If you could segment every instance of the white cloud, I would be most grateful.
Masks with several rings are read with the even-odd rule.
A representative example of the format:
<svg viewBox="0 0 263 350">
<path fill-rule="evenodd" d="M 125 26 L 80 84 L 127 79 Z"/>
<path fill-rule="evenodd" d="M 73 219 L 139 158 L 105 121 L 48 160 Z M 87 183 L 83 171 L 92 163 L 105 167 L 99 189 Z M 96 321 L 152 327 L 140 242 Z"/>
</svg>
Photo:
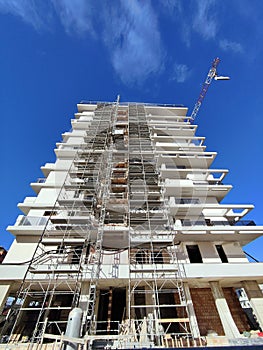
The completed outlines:
<svg viewBox="0 0 263 350">
<path fill-rule="evenodd" d="M 190 69 L 184 64 L 181 64 L 175 63 L 173 69 L 172 80 L 176 80 L 178 83 L 182 83 L 184 82 L 190 77 L 191 73 Z"/>
<path fill-rule="evenodd" d="M 181 39 L 184 44 L 189 48 L 191 44 L 191 37 L 194 32 L 198 33 L 204 40 L 213 39 L 216 37 L 218 31 L 219 23 L 217 16 L 219 9 L 215 0 L 191 0 L 187 1 L 181 0 L 162 0 L 161 5 L 161 10 L 168 16 L 173 19 L 176 26 L 176 30 L 180 32 Z"/>
<path fill-rule="evenodd" d="M 228 39 L 222 39 L 224 40 L 220 40 L 219 45 L 222 50 L 227 51 L 232 51 L 234 53 L 240 53 L 244 52 L 244 50 L 241 44 L 237 42 L 226 40 Z"/>
<path fill-rule="evenodd" d="M 186 3 L 180 0 L 162 0 L 161 3 L 161 8 L 164 12 L 164 13 L 170 17 L 175 21 L 176 21 L 176 26 L 177 26 L 180 33 L 182 42 L 188 47 L 190 47 L 191 31 L 191 25 L 190 27 L 189 22 L 187 19 L 188 12 L 185 8 Z"/>
<path fill-rule="evenodd" d="M 87 32 L 94 34 L 93 23 L 93 2 L 88 0 L 47 0 L 43 1 L 31 0 L 0 0 L 0 12 L 7 13 L 18 16 L 25 22 L 32 25 L 37 30 L 44 30 L 48 29 L 54 15 L 54 10 L 68 34 L 74 32 L 80 35 Z"/>
<path fill-rule="evenodd" d="M 95 35 L 95 31 L 93 27 L 93 15 L 94 9 L 92 1 L 82 0 L 51 0 L 56 12 L 62 23 L 67 33 L 70 33 L 74 32 L 78 34 L 83 34 L 88 31 L 91 34 Z"/>
<path fill-rule="evenodd" d="M 137 0 L 129 1 L 123 0 L 118 7 L 110 7 L 105 10 L 104 15 L 105 30 L 104 33 L 104 41 L 109 50 L 113 66 L 115 70 L 125 84 L 140 84 L 148 78 L 152 74 L 158 74 L 162 69 L 164 57 L 158 25 L 157 19 L 149 1 L 145 1 L 141 2 Z"/>
<path fill-rule="evenodd" d="M 193 12 L 195 13 L 193 21 L 193 29 L 198 33 L 205 39 L 211 39 L 215 38 L 216 35 L 218 30 L 218 23 L 216 19 L 216 17 L 215 0 L 201 0 L 203 1 L 198 1 L 196 2 L 197 6 L 197 10 Z"/>
<path fill-rule="evenodd" d="M 158 74 L 162 69 L 165 55 L 162 46 L 157 17 L 154 11 L 150 0 L 145 0 L 142 2 L 138 0 L 119 0 L 118 3 L 110 1 L 98 0 L 47 0 L 43 1 L 39 0 L 0 0 L 0 12 L 5 13 L 9 13 L 20 17 L 23 21 L 28 23 L 38 30 L 44 30 L 49 28 L 56 13 L 67 34 L 74 34 L 81 35 L 88 34 L 92 35 L 103 42 L 108 49 L 111 61 L 114 69 L 124 83 L 129 84 L 141 84 L 152 74 Z"/>
<path fill-rule="evenodd" d="M 0 12 L 14 15 L 20 17 L 24 22 L 29 24 L 33 26 L 36 30 L 40 30 L 50 19 L 50 3 L 43 1 L 36 4 L 35 0 L 0 0 Z M 45 12 L 45 18 L 41 15 Z"/>
<path fill-rule="evenodd" d="M 191 45 L 191 30 L 188 24 L 184 22 L 182 23 L 181 34 L 181 39 L 184 44 L 189 48 Z"/>
<path fill-rule="evenodd" d="M 182 11 L 182 5 L 180 0 L 162 0 L 161 3 L 161 4 L 165 9 L 165 11 L 168 11 L 168 14 L 172 15 L 176 13 L 181 13 Z"/>
</svg>

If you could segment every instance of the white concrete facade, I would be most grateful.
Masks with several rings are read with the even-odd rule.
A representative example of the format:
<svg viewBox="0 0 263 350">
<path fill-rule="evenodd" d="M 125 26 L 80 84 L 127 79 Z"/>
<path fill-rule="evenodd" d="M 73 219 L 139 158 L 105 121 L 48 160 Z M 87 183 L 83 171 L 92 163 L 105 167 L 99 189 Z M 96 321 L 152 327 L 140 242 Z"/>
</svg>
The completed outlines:
<svg viewBox="0 0 263 350">
<path fill-rule="evenodd" d="M 243 314 L 239 323 L 233 313 L 243 312 L 233 294 L 236 289 L 245 288 L 259 325 L 263 329 L 262 311 L 263 298 L 256 286 L 263 281 L 263 263 L 250 263 L 241 247 L 263 234 L 263 228 L 243 219 L 254 206 L 249 204 L 220 204 L 232 187 L 225 183 L 226 169 L 213 169 L 212 164 L 217 152 L 206 151 L 205 138 L 196 135 L 197 126 L 192 124 L 185 107 L 144 104 L 116 103 L 80 103 L 72 123 L 72 131 L 64 133 L 62 142 L 57 143 L 55 164 L 47 163 L 41 168 L 45 177 L 30 184 L 36 193 L 36 197 L 28 197 L 18 205 L 24 214 L 19 216 L 15 224 L 7 228 L 16 237 L 0 268 L 0 297 L 2 310 L 8 297 L 14 297 L 19 289 L 18 300 L 12 307 L 16 320 L 10 316 L 2 328 L 2 336 L 11 334 L 11 341 L 31 340 L 38 341 L 45 323 L 45 332 L 52 334 L 65 330 L 68 313 L 74 307 L 81 307 L 83 311 L 83 335 L 116 337 L 129 334 L 129 343 L 139 341 L 135 336 L 141 334 L 145 321 L 148 325 L 146 346 L 161 346 L 166 338 L 176 342 L 181 337 L 193 340 L 205 336 L 212 330 L 220 336 L 224 335 L 229 338 L 238 338 L 242 332 L 251 330 Z M 201 311 L 197 301 L 204 304 L 207 296 L 215 308 L 214 314 Z"/>
</svg>

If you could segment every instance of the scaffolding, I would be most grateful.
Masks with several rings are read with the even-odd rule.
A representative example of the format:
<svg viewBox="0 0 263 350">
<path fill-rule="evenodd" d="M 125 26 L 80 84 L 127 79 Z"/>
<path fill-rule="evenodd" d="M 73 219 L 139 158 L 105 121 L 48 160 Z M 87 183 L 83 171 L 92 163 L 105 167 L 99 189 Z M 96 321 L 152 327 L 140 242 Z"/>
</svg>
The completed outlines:
<svg viewBox="0 0 263 350">
<path fill-rule="evenodd" d="M 75 307 L 82 307 L 84 314 L 82 328 L 82 336 L 90 345 L 99 340 L 109 341 L 117 347 L 164 346 L 168 347 L 196 345 L 193 334 L 183 282 L 183 271 L 177 259 L 175 235 L 169 211 L 169 204 L 164 195 L 164 184 L 159 173 L 149 126 L 144 105 L 140 104 L 129 104 L 127 109 L 120 106 L 118 97 L 117 102 L 97 104 L 93 118 L 86 132 L 83 143 L 74 146 L 76 152 L 63 185 L 60 190 L 53 209 L 46 213 L 46 224 L 8 319 L 2 334 L 10 333 L 9 342 L 28 342 L 42 344 L 45 339 L 61 339 L 66 329 L 67 320 L 70 310 Z M 111 255 L 111 279 L 106 281 L 102 267 L 107 254 Z M 113 312 L 113 301 L 124 295 L 126 300 L 118 314 Z M 123 258 L 128 272 L 126 279 L 121 279 L 115 288 L 114 281 L 118 280 Z"/>
<path fill-rule="evenodd" d="M 129 202 L 130 208 L 129 212 L 130 244 L 129 250 L 130 264 L 129 297 L 130 320 L 135 320 L 136 327 L 142 329 L 145 322 L 148 326 L 147 338 L 148 346 L 161 346 L 168 335 L 172 340 L 172 346 L 182 336 L 189 341 L 193 338 L 190 325 L 181 274 L 181 270 L 178 263 L 174 246 L 174 234 L 171 228 L 169 213 L 162 189 L 163 184 L 158 172 L 152 144 L 150 131 L 147 122 L 145 109 L 143 105 L 129 105 Z"/>
<path fill-rule="evenodd" d="M 83 267 L 88 263 L 90 271 L 90 284 L 88 302 L 84 327 L 89 328 L 89 318 L 93 317 L 96 285 L 100 269 L 102 246 L 103 226 L 105 218 L 105 208 L 104 203 L 108 194 L 107 181 L 110 173 L 111 141 L 112 127 L 118 103 L 112 104 L 104 104 L 98 105 L 92 122 L 86 135 L 84 144 L 80 144 L 77 151 L 52 211 L 48 213 L 46 224 L 32 259 L 30 263 L 5 327 L 2 333 L 7 333 L 11 331 L 9 342 L 24 341 L 39 342 L 43 340 L 43 333 L 62 334 L 65 330 L 69 311 L 79 304 L 83 274 Z"/>
</svg>

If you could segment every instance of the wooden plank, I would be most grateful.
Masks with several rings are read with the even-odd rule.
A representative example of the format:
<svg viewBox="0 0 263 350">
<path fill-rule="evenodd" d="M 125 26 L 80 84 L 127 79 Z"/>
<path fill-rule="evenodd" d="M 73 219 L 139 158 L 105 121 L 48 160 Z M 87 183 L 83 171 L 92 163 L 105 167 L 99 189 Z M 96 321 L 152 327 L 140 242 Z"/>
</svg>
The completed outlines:
<svg viewBox="0 0 263 350">
<path fill-rule="evenodd" d="M 72 343 L 85 344 L 85 340 L 81 338 L 78 338 L 68 337 L 64 335 L 60 335 L 48 334 L 45 333 L 43 337 L 44 338 L 60 340 L 65 341 Z"/>
</svg>

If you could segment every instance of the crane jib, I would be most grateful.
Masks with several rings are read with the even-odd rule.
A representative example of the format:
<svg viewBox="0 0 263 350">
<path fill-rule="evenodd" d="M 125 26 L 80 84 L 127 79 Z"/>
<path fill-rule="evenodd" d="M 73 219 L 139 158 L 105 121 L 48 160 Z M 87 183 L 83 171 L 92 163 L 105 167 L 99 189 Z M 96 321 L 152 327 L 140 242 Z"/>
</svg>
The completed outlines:
<svg viewBox="0 0 263 350">
<path fill-rule="evenodd" d="M 212 81 L 215 77 L 217 73 L 217 67 L 220 61 L 219 57 L 215 58 L 209 71 L 206 78 L 205 82 L 204 82 L 200 93 L 196 103 L 193 110 L 191 114 L 191 123 L 194 121 L 199 110 L 203 100 Z"/>
</svg>

